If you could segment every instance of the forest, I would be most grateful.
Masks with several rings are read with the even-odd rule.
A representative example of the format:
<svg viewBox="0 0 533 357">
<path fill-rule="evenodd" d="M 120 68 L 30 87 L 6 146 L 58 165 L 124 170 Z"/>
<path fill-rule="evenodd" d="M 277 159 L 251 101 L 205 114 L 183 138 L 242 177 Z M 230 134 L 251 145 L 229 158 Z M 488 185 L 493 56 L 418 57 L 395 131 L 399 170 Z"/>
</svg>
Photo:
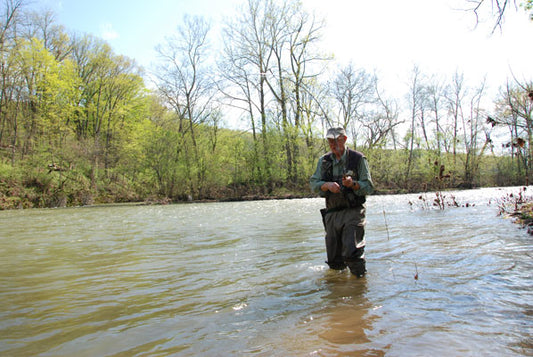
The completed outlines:
<svg viewBox="0 0 533 357">
<path fill-rule="evenodd" d="M 408 92 L 391 95 L 383 90 L 379 77 L 352 63 L 341 67 L 321 42 L 324 21 L 305 11 L 298 0 L 246 0 L 234 17 L 225 21 L 218 46 L 210 42 L 212 25 L 202 17 L 185 16 L 173 34 L 157 47 L 157 64 L 151 69 L 141 68 L 134 60 L 114 52 L 107 42 L 91 35 L 72 33 L 56 22 L 53 12 L 33 12 L 23 0 L 3 0 L 0 10 L 0 209 L 74 206 L 126 202 L 163 203 L 194 201 L 310 197 L 309 180 L 320 156 L 328 150 L 323 134 L 331 126 L 344 126 L 349 136 L 349 146 L 363 152 L 368 158 L 377 194 L 529 184 L 532 175 L 533 109 L 533 81 L 513 78 L 502 84 L 495 99 L 488 96 L 485 83 L 467 83 L 466 75 L 458 71 L 448 76 L 426 73 L 413 66 Z"/>
</svg>

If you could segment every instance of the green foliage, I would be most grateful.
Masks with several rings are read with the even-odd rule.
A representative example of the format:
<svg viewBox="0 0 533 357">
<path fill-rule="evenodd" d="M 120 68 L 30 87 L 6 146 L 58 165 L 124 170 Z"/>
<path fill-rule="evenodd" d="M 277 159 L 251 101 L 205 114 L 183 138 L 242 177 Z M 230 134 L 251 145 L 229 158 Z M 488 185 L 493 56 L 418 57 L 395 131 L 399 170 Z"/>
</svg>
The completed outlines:
<svg viewBox="0 0 533 357">
<path fill-rule="evenodd" d="M 45 42 L 37 38 L 12 38 L 2 44 L 0 78 L 3 84 L 0 100 L 0 209 L 86 205 L 100 202 L 173 201 L 301 196 L 310 195 L 308 181 L 327 145 L 321 133 L 326 125 L 318 114 L 330 105 L 331 98 L 322 98 L 318 74 L 293 73 L 293 78 L 273 77 L 274 73 L 290 72 L 288 67 L 283 71 L 262 69 L 272 86 L 250 81 L 257 69 L 252 61 L 244 64 L 236 63 L 234 82 L 254 91 L 243 92 L 249 105 L 247 115 L 254 132 L 229 130 L 219 127 L 223 113 L 206 68 L 197 68 L 203 61 L 185 69 L 199 78 L 187 88 L 176 87 L 177 95 L 150 92 L 143 83 L 140 70 L 131 59 L 114 54 L 109 45 L 88 35 L 73 41 L 67 51 L 66 35 L 60 32 L 55 38 L 64 40 L 62 50 L 46 48 Z M 460 187 L 525 184 L 530 176 L 529 142 L 512 156 L 488 155 L 473 144 L 470 149 L 449 132 L 443 131 L 423 140 L 416 129 L 406 135 L 402 149 L 392 150 L 386 148 L 391 131 L 399 119 L 384 100 L 385 107 L 364 114 L 365 126 L 377 138 L 359 141 L 373 143 L 371 148 L 357 147 L 367 156 L 377 192 L 407 192 L 437 190 Z M 512 100 L 502 100 L 501 116 L 517 127 L 527 127 L 520 118 L 530 117 L 531 107 L 517 87 Z M 450 145 L 451 141 L 464 151 L 451 154 L 443 149 L 430 150 L 438 143 Z M 282 52 L 279 64 L 294 60 L 293 53 Z M 384 109 L 391 123 L 378 125 Z M 263 90 L 261 98 L 252 98 L 252 92 Z M 183 100 L 183 93 L 196 94 Z M 516 103 L 512 111 L 505 103 Z M 512 114 L 518 122 L 512 123 Z"/>
</svg>

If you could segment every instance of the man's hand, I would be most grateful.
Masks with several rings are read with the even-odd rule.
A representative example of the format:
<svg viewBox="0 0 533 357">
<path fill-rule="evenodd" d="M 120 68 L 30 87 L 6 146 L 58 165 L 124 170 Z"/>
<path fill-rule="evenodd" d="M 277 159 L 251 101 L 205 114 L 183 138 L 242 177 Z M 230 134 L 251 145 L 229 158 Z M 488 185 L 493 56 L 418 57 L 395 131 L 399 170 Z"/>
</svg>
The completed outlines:
<svg viewBox="0 0 533 357">
<path fill-rule="evenodd" d="M 342 183 L 343 185 L 354 190 L 358 190 L 360 187 L 357 181 L 353 180 L 354 179 L 350 176 L 345 176 L 344 178 L 343 176 Z"/>
<path fill-rule="evenodd" d="M 354 182 L 351 176 L 344 176 L 342 180 L 342 184 L 346 187 L 351 188 L 353 188 Z"/>
<path fill-rule="evenodd" d="M 339 193 L 341 189 L 339 184 L 335 182 L 325 182 L 321 187 L 322 191 L 329 191 L 333 193 Z"/>
</svg>

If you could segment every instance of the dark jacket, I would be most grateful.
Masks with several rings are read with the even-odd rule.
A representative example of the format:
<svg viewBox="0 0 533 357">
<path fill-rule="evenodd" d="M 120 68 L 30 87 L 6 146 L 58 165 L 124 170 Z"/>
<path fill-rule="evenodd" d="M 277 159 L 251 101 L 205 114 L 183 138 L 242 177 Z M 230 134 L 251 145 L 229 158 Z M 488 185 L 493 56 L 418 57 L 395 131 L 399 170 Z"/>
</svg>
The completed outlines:
<svg viewBox="0 0 533 357">
<path fill-rule="evenodd" d="M 333 193 L 329 191 L 325 194 L 326 200 L 326 209 L 339 209 L 362 206 L 366 201 L 366 197 L 354 193 L 353 189 L 343 186 L 342 181 L 343 176 L 339 176 L 337 177 L 333 175 L 333 171 L 334 153 L 328 153 L 322 157 L 321 169 L 322 175 L 321 180 L 328 182 L 337 182 L 341 188 L 341 193 Z M 359 181 L 359 176 L 358 169 L 361 161 L 364 156 L 363 154 L 355 150 L 347 149 L 346 164 L 345 162 L 344 174 L 351 176 L 354 181 Z"/>
</svg>

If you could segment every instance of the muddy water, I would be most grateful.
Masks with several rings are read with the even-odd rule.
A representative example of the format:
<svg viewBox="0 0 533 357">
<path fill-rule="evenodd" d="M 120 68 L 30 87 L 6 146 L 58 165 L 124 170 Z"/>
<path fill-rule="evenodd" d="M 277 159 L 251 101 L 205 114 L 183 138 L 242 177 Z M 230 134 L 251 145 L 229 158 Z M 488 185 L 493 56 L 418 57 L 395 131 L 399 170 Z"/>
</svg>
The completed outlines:
<svg viewBox="0 0 533 357">
<path fill-rule="evenodd" d="M 368 199 L 367 252 L 369 274 L 363 279 L 355 279 L 347 272 L 329 271 L 325 264 L 324 234 L 320 219 L 321 199 L 313 199 L 158 206 L 117 206 L 0 212 L 0 356 L 218 356 L 225 355 L 290 356 L 385 355 L 389 356 L 466 355 L 533 356 L 532 237 L 506 219 L 499 217 L 495 200 L 519 188 L 453 192 L 457 202 L 474 206 L 441 210 L 425 207 L 417 195 L 373 196 Z M 433 194 L 426 194 L 429 203 Z"/>
</svg>

